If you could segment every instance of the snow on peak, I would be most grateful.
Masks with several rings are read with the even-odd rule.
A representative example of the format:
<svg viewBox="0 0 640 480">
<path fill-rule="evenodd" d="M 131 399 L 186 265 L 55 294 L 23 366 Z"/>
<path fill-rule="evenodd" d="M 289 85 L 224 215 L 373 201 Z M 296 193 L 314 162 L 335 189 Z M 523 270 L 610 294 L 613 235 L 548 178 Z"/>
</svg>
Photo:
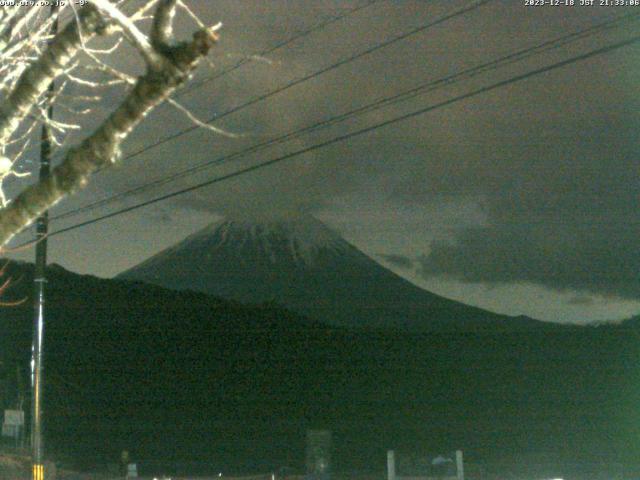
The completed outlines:
<svg viewBox="0 0 640 480">
<path fill-rule="evenodd" d="M 330 250 L 337 251 L 345 247 L 346 243 L 340 236 L 321 222 L 310 216 L 301 216 L 292 218 L 261 221 L 241 219 L 229 219 L 212 225 L 207 229 L 210 234 L 214 232 L 220 243 L 240 248 L 247 244 L 258 245 L 270 258 L 272 262 L 276 262 L 280 254 L 284 251 L 297 262 L 312 263 L 319 250 Z"/>
<path fill-rule="evenodd" d="M 254 222 L 238 221 L 230 220 L 230 223 L 239 228 L 250 230 L 253 236 L 266 236 L 270 235 L 285 236 L 300 243 L 300 245 L 309 248 L 316 248 L 325 247 L 341 241 L 341 237 L 315 218 L 308 216 L 278 221 L 271 221 L 258 223 Z"/>
</svg>

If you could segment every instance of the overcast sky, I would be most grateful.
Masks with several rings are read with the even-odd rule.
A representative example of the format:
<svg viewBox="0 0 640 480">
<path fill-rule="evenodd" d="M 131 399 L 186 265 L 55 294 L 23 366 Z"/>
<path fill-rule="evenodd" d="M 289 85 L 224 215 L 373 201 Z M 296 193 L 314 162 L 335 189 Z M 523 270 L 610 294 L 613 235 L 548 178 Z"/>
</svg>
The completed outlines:
<svg viewBox="0 0 640 480">
<path fill-rule="evenodd" d="M 639 184 L 640 47 L 635 44 L 517 82 L 227 181 L 50 238 L 50 260 L 71 270 L 110 278 L 224 215 L 290 215 L 302 210 L 316 215 L 365 252 L 412 281 L 436 293 L 495 311 L 567 323 L 623 318 L 640 313 Z M 53 216 L 353 109 L 379 99 L 448 76 L 618 16 L 640 12 L 640 7 L 525 6 L 525 0 L 496 0 L 337 68 L 221 119 L 216 125 L 240 136 L 231 139 L 205 130 L 194 131 L 128 160 L 118 169 L 97 175 L 88 190 L 54 208 Z M 265 56 L 257 54 L 323 21 L 369 2 L 365 1 L 188 0 L 194 11 L 209 25 L 222 20 L 221 41 L 195 79 L 206 78 L 254 55 L 244 66 L 179 97 L 194 114 L 206 119 L 466 6 L 472 1 L 379 1 Z M 640 21 L 633 20 L 614 28 L 319 131 L 282 145 L 220 165 L 90 211 L 51 223 L 52 231 L 353 131 L 634 36 Z M 125 155 L 191 125 L 176 109 L 163 107 L 154 112 L 126 144 Z M 116 90 L 105 93 L 104 112 L 115 105 L 123 92 Z M 111 60 L 126 69 L 136 68 L 132 53 Z M 183 34 L 194 29 L 182 15 L 178 31 Z M 14 192 L 28 182 L 20 180 L 9 186 Z M 31 259 L 32 251 L 18 256 Z"/>
</svg>

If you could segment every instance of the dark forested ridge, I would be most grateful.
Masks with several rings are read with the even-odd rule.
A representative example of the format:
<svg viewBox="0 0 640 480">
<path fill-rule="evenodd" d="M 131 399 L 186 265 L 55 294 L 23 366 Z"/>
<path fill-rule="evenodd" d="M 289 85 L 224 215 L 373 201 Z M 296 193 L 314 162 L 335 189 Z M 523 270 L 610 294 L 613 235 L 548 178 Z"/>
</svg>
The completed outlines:
<svg viewBox="0 0 640 480">
<path fill-rule="evenodd" d="M 631 462 L 638 456 L 640 368 L 638 320 L 591 328 L 547 325 L 543 328 L 458 331 L 410 334 L 398 330 L 352 329 L 333 327 L 305 319 L 275 305 L 248 306 L 188 291 L 177 292 L 135 282 L 80 276 L 53 265 L 49 271 L 46 337 L 46 364 L 45 407 L 48 451 L 81 459 L 88 464 L 116 459 L 119 451 L 127 447 L 138 460 L 205 461 L 222 470 L 253 471 L 303 465 L 305 428 L 328 428 L 334 432 L 336 468 L 367 470 L 383 466 L 385 449 L 428 450 L 464 449 L 468 459 L 516 458 L 520 454 L 543 453 L 562 459 L 596 458 L 605 455 Z M 21 365 L 26 376 L 31 336 L 32 306 L 29 300 L 19 307 L 3 307 L 0 316 L 0 359 L 3 368 L 5 405 L 13 400 L 15 365 Z M 9 274 L 14 278 L 5 300 L 31 297 L 32 266 L 12 263 Z"/>
</svg>

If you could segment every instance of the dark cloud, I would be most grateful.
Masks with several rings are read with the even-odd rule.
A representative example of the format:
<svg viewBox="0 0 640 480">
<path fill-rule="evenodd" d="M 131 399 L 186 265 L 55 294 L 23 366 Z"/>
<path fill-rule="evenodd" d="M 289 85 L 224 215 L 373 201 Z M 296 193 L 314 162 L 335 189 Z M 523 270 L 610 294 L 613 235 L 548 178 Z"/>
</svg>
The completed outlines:
<svg viewBox="0 0 640 480">
<path fill-rule="evenodd" d="M 637 189 L 637 163 L 634 159 L 636 142 L 630 126 L 640 126 L 636 115 L 622 115 L 628 125 L 616 122 L 617 132 L 607 120 L 607 115 L 600 117 L 600 129 L 585 136 L 575 130 L 566 142 L 515 148 L 506 156 L 512 164 L 512 169 L 502 169 L 498 162 L 493 162 L 472 176 L 468 170 L 457 172 L 461 183 L 473 188 L 482 197 L 483 211 L 487 214 L 486 225 L 461 230 L 455 236 L 455 241 L 434 243 L 430 253 L 421 260 L 423 276 L 446 275 L 463 281 L 494 284 L 531 283 L 562 291 L 579 291 L 637 300 L 640 296 L 640 251 L 637 247 L 640 229 L 636 214 L 640 205 Z M 558 124 L 556 128 L 570 132 L 574 129 Z M 611 102 L 609 114 L 613 114 L 616 108 Z M 514 153 L 522 153 L 521 158 L 514 158 Z"/>
<path fill-rule="evenodd" d="M 498 283 L 532 283 L 562 291 L 573 290 L 629 299 L 640 299 L 640 250 L 637 246 L 640 228 L 636 213 L 640 205 L 637 184 L 636 140 L 632 130 L 640 125 L 637 116 L 618 110 L 614 102 L 610 102 L 608 114 L 591 116 L 588 123 L 600 123 L 599 129 L 582 134 L 573 127 L 555 123 L 555 128 L 568 134 L 566 141 L 515 147 L 503 156 L 481 163 L 481 168 L 455 170 L 455 181 L 442 181 L 446 185 L 476 191 L 486 215 L 486 225 L 461 230 L 455 236 L 455 241 L 434 243 L 431 252 L 421 260 L 423 276 L 445 275 L 467 282 Z M 420 198 L 413 185 L 408 184 L 404 194 Z M 614 123 L 608 122 L 609 116 L 616 117 L 616 112 L 620 118 Z"/>
<path fill-rule="evenodd" d="M 466 282 L 505 284 L 514 283 L 532 283 L 563 291 L 581 291 L 630 299 L 640 299 L 640 251 L 637 247 L 638 228 L 606 225 L 596 229 L 589 229 L 571 224 L 561 225 L 543 225 L 523 223 L 480 228 L 468 229 L 458 235 L 454 244 L 442 242 L 433 243 L 430 254 L 421 258 L 421 272 L 423 276 L 444 275 Z"/>
<path fill-rule="evenodd" d="M 564 292 L 576 291 L 634 300 L 640 299 L 640 250 L 637 245 L 640 229 L 637 214 L 640 204 L 638 190 L 637 133 L 640 123 L 638 114 L 640 90 L 631 83 L 638 80 L 636 47 L 494 93 L 473 106 L 478 110 L 449 124 L 465 132 L 465 139 L 457 134 L 447 150 L 442 149 L 394 187 L 394 198 L 403 203 L 422 204 L 437 201 L 442 195 L 473 199 L 485 215 L 484 224 L 456 229 L 448 239 L 434 241 L 428 254 L 420 259 L 423 277 L 443 276 L 465 282 L 492 284 L 534 284 Z M 585 87 L 575 89 L 562 86 L 565 81 Z M 539 82 L 548 82 L 548 88 L 538 89 Z M 588 84 L 575 78 L 590 76 Z M 436 129 L 431 138 L 441 135 Z M 464 117 L 465 125 L 458 124 Z"/>
<path fill-rule="evenodd" d="M 583 295 L 578 295 L 573 297 L 567 302 L 571 305 L 584 306 L 589 306 L 594 304 L 595 302 L 593 298 L 589 296 Z"/>
</svg>

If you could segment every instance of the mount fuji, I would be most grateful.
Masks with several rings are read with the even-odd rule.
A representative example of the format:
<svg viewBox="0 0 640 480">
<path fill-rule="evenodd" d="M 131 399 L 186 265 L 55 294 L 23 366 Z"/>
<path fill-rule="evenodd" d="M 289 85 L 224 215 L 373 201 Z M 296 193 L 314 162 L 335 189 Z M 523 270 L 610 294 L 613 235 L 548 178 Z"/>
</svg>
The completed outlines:
<svg viewBox="0 0 640 480">
<path fill-rule="evenodd" d="M 412 331 L 536 328 L 551 325 L 524 317 L 503 316 L 441 297 L 418 287 L 383 267 L 312 216 L 302 216 L 292 220 L 259 222 L 239 220 L 220 220 L 119 275 L 120 279 L 137 280 L 177 290 L 193 290 L 247 303 L 274 302 L 313 319 L 340 326 L 372 328 L 395 328 Z"/>
</svg>

